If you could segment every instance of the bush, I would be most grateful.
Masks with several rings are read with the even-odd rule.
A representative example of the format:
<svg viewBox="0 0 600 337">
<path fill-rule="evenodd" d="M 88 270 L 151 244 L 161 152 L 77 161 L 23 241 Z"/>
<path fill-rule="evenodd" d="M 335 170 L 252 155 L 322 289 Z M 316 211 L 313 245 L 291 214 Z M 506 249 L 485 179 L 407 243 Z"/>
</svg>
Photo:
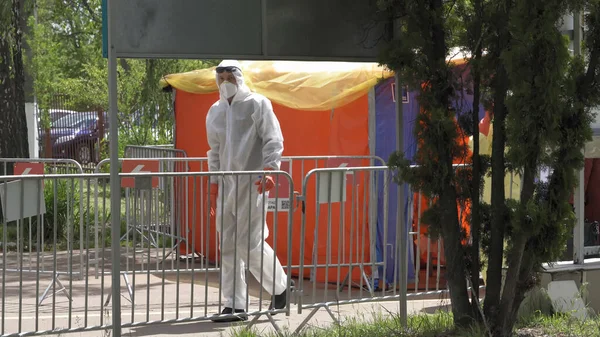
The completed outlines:
<svg viewBox="0 0 600 337">
<path fill-rule="evenodd" d="M 79 184 L 73 180 L 68 181 L 60 180 L 51 180 L 45 182 L 44 197 L 46 204 L 46 213 L 44 217 L 44 222 L 43 235 L 45 240 L 53 240 L 55 236 L 58 242 L 65 240 L 70 240 L 69 236 L 79 238 L 80 225 L 79 218 L 81 211 L 80 206 L 80 195 L 78 187 Z M 70 232 L 68 227 L 69 223 L 72 227 Z"/>
</svg>

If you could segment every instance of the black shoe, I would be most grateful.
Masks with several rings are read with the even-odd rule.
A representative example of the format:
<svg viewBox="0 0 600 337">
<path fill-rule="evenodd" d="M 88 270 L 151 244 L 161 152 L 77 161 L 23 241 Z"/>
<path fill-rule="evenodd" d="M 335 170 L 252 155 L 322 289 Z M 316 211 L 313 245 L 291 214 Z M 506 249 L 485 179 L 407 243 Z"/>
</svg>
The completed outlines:
<svg viewBox="0 0 600 337">
<path fill-rule="evenodd" d="M 221 317 L 215 317 L 210 320 L 213 322 L 223 323 L 234 322 L 245 321 L 249 318 L 246 314 L 245 310 L 240 309 L 236 309 L 235 312 L 236 314 L 240 314 L 239 316 Z M 222 310 L 222 311 L 220 315 L 232 314 L 234 313 L 232 308 L 227 307 Z M 217 316 L 219 315 L 214 315 Z"/>
<path fill-rule="evenodd" d="M 268 310 L 272 310 L 277 309 L 275 310 L 283 309 L 286 307 L 287 303 L 287 295 L 288 291 L 287 288 L 284 292 L 278 295 L 272 296 L 272 300 L 270 305 Z M 290 290 L 293 290 L 295 286 L 295 283 L 292 279 L 290 287 Z M 271 315 L 276 315 L 276 313 L 275 313 Z"/>
</svg>

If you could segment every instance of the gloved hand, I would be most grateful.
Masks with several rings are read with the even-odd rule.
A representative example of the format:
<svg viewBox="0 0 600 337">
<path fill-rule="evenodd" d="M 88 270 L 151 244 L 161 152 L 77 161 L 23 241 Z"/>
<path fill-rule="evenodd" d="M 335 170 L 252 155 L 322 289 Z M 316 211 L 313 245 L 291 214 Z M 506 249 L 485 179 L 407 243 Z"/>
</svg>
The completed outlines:
<svg viewBox="0 0 600 337">
<path fill-rule="evenodd" d="M 209 196 L 210 204 L 210 208 L 209 213 L 210 211 L 210 216 L 215 216 L 216 210 L 217 199 L 218 191 L 218 184 L 214 183 L 210 185 Z"/>
<path fill-rule="evenodd" d="M 260 179 L 256 182 L 255 181 L 255 185 L 257 185 L 257 189 L 258 193 L 262 194 L 265 190 L 267 192 L 271 190 L 275 187 L 275 182 L 272 176 L 268 175 L 267 174 L 264 178 Z M 267 168 L 263 169 L 266 170 L 271 170 L 273 169 Z"/>
</svg>

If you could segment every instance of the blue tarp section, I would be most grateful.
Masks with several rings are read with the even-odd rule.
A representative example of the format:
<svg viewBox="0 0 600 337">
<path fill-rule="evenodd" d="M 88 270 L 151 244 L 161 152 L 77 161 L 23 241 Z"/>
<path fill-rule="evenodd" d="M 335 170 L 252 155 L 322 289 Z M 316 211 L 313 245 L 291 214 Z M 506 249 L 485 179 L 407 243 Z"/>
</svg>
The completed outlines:
<svg viewBox="0 0 600 337">
<path fill-rule="evenodd" d="M 396 151 L 396 128 L 397 124 L 395 103 L 393 99 L 394 78 L 379 83 L 375 88 L 376 110 L 376 138 L 375 155 L 380 157 L 387 161 L 392 153 Z M 386 283 L 392 284 L 398 280 L 394 276 L 400 261 L 395 261 L 396 252 L 399 248 L 396 241 L 396 222 L 398 199 L 397 200 L 398 185 L 390 181 L 388 202 L 389 208 L 387 223 L 388 230 L 387 235 L 387 244 L 384 245 L 384 197 L 381 192 L 378 196 L 377 242 L 376 249 L 378 260 L 383 262 L 384 246 L 388 248 L 385 251 L 387 265 L 396 267 L 386 269 Z M 408 92 L 408 102 L 403 103 L 404 127 L 404 148 L 407 158 L 412 159 L 416 151 L 416 143 L 413 130 L 417 114 L 419 110 L 417 101 L 414 93 Z M 409 215 L 408 210 L 412 197 L 406 185 L 405 190 L 405 199 L 403 203 L 406 230 L 410 230 Z M 410 282 L 415 277 L 413 251 L 409 247 L 408 266 L 408 276 Z M 383 192 L 384 180 L 382 173 L 379 180 L 378 190 Z M 379 269 L 380 275 L 384 269 Z M 412 239 L 408 243 L 412 246 Z"/>
<path fill-rule="evenodd" d="M 458 114 L 470 113 L 472 109 L 473 101 L 473 96 L 463 91 L 463 94 L 456 98 L 452 104 L 456 110 Z M 479 111 L 479 121 L 485 116 L 485 110 L 482 103 L 480 104 Z"/>
<path fill-rule="evenodd" d="M 395 80 L 391 78 L 378 84 L 375 88 L 376 109 L 375 113 L 376 133 L 375 155 L 380 157 L 387 161 L 392 153 L 396 150 L 396 130 L 397 126 L 395 105 L 393 92 Z M 395 261 L 396 252 L 399 248 L 396 241 L 396 225 L 398 184 L 390 183 L 388 203 L 389 207 L 387 240 L 385 240 L 383 207 L 384 207 L 383 193 L 378 194 L 378 210 L 376 248 L 377 258 L 379 262 L 383 261 L 384 247 L 388 247 L 385 251 L 387 266 L 394 266 L 394 268 L 386 267 L 386 283 L 393 284 L 396 280 L 395 273 L 400 261 Z M 414 135 L 415 123 L 419 110 L 419 105 L 417 99 L 417 92 L 407 92 L 408 102 L 403 102 L 404 142 L 404 151 L 407 159 L 413 159 L 417 149 L 417 141 Z M 468 112 L 472 106 L 473 97 L 465 92 L 452 103 L 459 114 Z M 408 232 L 412 225 L 412 209 L 408 209 L 412 203 L 413 196 L 405 184 L 405 199 L 403 204 L 406 228 Z M 409 282 L 414 280 L 415 275 L 414 264 L 413 242 L 409 236 L 408 276 Z M 383 173 L 378 180 L 378 190 L 383 192 Z M 483 118 L 485 112 L 481 104 L 479 111 L 479 119 Z M 380 268 L 379 273 L 383 273 L 384 269 Z"/>
</svg>

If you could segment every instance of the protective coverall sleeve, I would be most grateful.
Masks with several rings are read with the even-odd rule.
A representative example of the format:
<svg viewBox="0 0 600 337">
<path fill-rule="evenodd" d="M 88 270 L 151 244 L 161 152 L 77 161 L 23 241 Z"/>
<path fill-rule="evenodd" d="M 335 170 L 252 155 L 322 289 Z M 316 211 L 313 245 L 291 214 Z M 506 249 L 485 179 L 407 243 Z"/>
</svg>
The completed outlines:
<svg viewBox="0 0 600 337">
<path fill-rule="evenodd" d="M 207 153 L 208 161 L 208 167 L 210 172 L 219 171 L 220 165 L 219 151 L 220 147 L 218 135 L 216 133 L 213 129 L 209 118 L 211 114 L 209 110 L 209 113 L 207 114 L 206 127 L 207 140 L 210 148 Z M 216 176 L 210 176 L 210 182 L 214 184 L 218 183 L 218 180 Z"/>
<path fill-rule="evenodd" d="M 273 110 L 272 103 L 266 99 L 261 104 L 260 113 L 257 120 L 257 129 L 258 133 L 262 139 L 263 168 L 267 169 L 279 170 L 283 151 L 283 136 L 279 122 Z"/>
</svg>

